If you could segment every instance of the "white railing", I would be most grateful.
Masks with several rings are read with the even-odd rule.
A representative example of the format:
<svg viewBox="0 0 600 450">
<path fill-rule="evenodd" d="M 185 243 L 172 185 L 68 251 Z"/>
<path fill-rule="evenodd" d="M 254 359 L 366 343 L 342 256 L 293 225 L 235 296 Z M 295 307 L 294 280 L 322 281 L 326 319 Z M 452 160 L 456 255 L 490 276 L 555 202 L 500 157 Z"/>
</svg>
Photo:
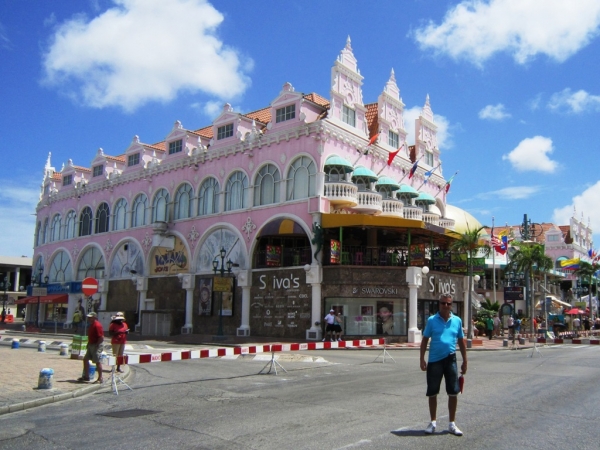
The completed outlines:
<svg viewBox="0 0 600 450">
<path fill-rule="evenodd" d="M 439 222 L 440 216 L 437 214 L 429 212 L 425 212 L 422 214 L 423 220 L 424 222 L 429 223 L 433 225 L 439 226 Z"/>
<path fill-rule="evenodd" d="M 454 230 L 455 230 L 455 221 L 454 219 L 444 218 L 440 218 L 439 221 L 439 226 L 447 229 Z"/>
<path fill-rule="evenodd" d="M 403 218 L 403 206 L 404 208 L 403 202 L 393 199 L 384 199 L 382 202 L 382 216 L 386 216 L 393 217 Z"/>
<path fill-rule="evenodd" d="M 354 207 L 352 209 L 357 212 L 366 213 L 377 214 L 381 213 L 382 209 L 382 195 L 376 192 L 370 191 L 359 191 L 357 196 L 358 204 Z"/>
<path fill-rule="evenodd" d="M 356 206 L 358 203 L 357 195 L 358 191 L 358 187 L 353 183 L 341 182 L 326 182 L 324 188 L 324 196 L 329 199 L 331 204 L 339 205 Z"/>
<path fill-rule="evenodd" d="M 403 211 L 403 215 L 405 219 L 416 220 L 422 221 L 422 217 L 423 213 L 422 209 L 417 207 L 411 206 L 404 206 Z"/>
</svg>

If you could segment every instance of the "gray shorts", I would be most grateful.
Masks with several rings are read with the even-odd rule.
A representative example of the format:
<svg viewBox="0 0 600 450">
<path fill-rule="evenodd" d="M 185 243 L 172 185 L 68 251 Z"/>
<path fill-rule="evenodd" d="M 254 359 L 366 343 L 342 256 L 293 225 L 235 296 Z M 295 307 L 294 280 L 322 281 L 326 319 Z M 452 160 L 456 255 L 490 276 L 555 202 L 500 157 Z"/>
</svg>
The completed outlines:
<svg viewBox="0 0 600 450">
<path fill-rule="evenodd" d="M 86 353 L 83 359 L 86 360 L 91 360 L 94 364 L 98 364 L 100 357 L 103 348 L 101 344 L 88 344 L 87 347 Z"/>
</svg>

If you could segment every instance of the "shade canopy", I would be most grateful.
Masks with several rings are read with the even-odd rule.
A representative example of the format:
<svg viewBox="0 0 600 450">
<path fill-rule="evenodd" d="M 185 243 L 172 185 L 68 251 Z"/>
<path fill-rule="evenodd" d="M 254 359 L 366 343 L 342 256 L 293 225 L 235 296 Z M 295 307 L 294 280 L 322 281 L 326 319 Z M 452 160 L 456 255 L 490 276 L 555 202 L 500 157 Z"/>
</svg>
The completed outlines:
<svg viewBox="0 0 600 450">
<path fill-rule="evenodd" d="M 349 173 L 354 171 L 352 164 L 343 158 L 338 156 L 331 156 L 327 158 L 324 167 L 335 167 L 344 171 L 344 173 Z"/>
<path fill-rule="evenodd" d="M 418 197 L 415 198 L 415 202 L 421 202 L 427 204 L 435 204 L 436 202 L 435 198 L 429 194 L 424 192 L 420 192 Z"/>
<path fill-rule="evenodd" d="M 378 177 L 374 172 L 367 168 L 363 166 L 358 166 L 354 169 L 352 177 L 354 179 L 358 177 L 362 177 L 367 179 L 370 181 L 375 181 L 379 178 Z"/>
<path fill-rule="evenodd" d="M 270 222 L 263 227 L 260 232 L 258 236 L 260 237 L 264 236 L 283 235 L 304 235 L 306 234 L 303 228 L 299 224 L 294 221 L 290 219 L 283 218 L 281 219 L 276 219 Z"/>
<path fill-rule="evenodd" d="M 419 196 L 419 194 L 412 186 L 404 184 L 401 184 L 400 188 L 397 192 L 398 194 L 405 195 L 411 198 L 415 198 Z"/>
<path fill-rule="evenodd" d="M 14 302 L 17 304 L 37 304 L 38 302 L 41 304 L 45 304 L 49 303 L 54 304 L 59 304 L 68 303 L 68 294 L 55 294 L 57 295 L 36 296 L 26 297 L 19 299 Z"/>
<path fill-rule="evenodd" d="M 379 188 L 385 187 L 389 188 L 394 191 L 394 190 L 398 190 L 401 186 L 396 181 L 391 178 L 384 176 L 380 176 L 376 184 L 376 189 L 381 189 Z"/>
</svg>

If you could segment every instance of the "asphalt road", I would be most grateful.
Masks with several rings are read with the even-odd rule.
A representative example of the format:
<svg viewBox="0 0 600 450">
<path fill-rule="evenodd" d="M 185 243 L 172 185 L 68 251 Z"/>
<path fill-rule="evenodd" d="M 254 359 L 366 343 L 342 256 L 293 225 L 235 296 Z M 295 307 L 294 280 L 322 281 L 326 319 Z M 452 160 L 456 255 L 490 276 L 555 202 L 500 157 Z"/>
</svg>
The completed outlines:
<svg viewBox="0 0 600 450">
<path fill-rule="evenodd" d="M 171 448 L 192 449 L 386 449 L 391 448 L 498 449 L 599 448 L 595 431 L 600 411 L 600 391 L 596 387 L 600 363 L 600 347 L 571 345 L 541 348 L 542 356 L 530 357 L 532 350 L 471 352 L 464 393 L 459 398 L 457 423 L 466 435 L 458 438 L 445 432 L 448 420 L 445 394 L 440 396 L 438 411 L 438 433 L 427 437 L 422 431 L 429 421 L 424 376 L 418 367 L 418 350 L 390 351 L 396 362 L 387 359 L 384 365 L 377 351 L 351 350 L 306 352 L 305 357 L 324 358 L 326 362 L 300 361 L 301 357 L 289 355 L 279 362 L 288 371 L 277 374 L 258 374 L 268 362 L 247 357 L 235 359 L 206 359 L 132 366 L 131 391 L 121 388 L 118 397 L 108 390 L 89 396 L 0 417 L 0 449 L 69 449 L 112 447 L 144 450 Z"/>
</svg>

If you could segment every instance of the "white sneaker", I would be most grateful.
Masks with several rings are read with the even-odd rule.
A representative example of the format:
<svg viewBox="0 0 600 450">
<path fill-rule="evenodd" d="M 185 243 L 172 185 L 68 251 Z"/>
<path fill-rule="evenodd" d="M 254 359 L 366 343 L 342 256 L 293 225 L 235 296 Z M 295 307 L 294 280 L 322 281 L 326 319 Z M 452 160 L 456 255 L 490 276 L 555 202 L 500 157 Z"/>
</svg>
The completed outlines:
<svg viewBox="0 0 600 450">
<path fill-rule="evenodd" d="M 340 338 L 337 339 L 338 342 L 342 342 L 342 339 Z"/>
<path fill-rule="evenodd" d="M 432 434 L 435 432 L 436 426 L 431 422 L 430 422 L 426 429 L 423 431 L 427 434 Z"/>
<path fill-rule="evenodd" d="M 456 435 L 457 436 L 462 436 L 463 434 L 463 433 L 454 423 L 450 423 L 449 426 L 448 431 L 452 434 Z"/>
<path fill-rule="evenodd" d="M 322 342 L 325 342 L 327 340 L 324 338 L 323 337 Z"/>
</svg>

